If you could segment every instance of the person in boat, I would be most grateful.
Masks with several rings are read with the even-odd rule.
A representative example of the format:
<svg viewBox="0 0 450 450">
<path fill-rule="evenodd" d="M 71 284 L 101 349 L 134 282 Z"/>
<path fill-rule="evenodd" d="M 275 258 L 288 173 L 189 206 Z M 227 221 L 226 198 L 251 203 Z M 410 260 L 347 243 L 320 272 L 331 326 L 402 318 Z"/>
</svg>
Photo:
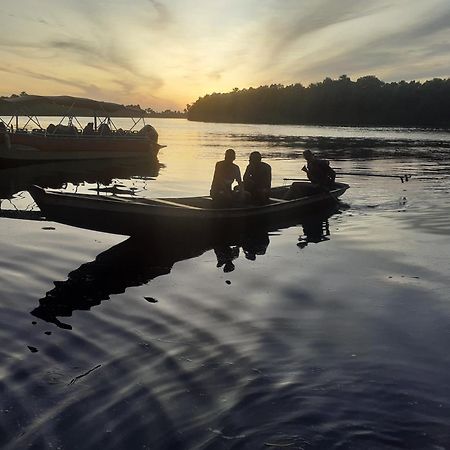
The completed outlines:
<svg viewBox="0 0 450 450">
<path fill-rule="evenodd" d="M 55 134 L 56 129 L 56 125 L 52 123 L 51 123 L 47 126 L 46 130 L 46 134 Z"/>
<path fill-rule="evenodd" d="M 237 195 L 237 193 L 242 192 L 242 182 L 240 169 L 234 162 L 236 155 L 234 150 L 230 148 L 226 150 L 224 160 L 216 163 L 215 169 L 210 191 L 210 195 L 215 203 L 221 206 L 231 206 Z M 237 182 L 237 191 L 233 191 L 232 186 L 235 181 Z"/>
<path fill-rule="evenodd" d="M 98 128 L 98 134 L 102 136 L 108 136 L 112 134 L 112 132 L 110 126 L 106 123 L 101 123 Z"/>
<path fill-rule="evenodd" d="M 255 151 L 249 155 L 249 163 L 244 174 L 243 179 L 244 190 L 251 194 L 251 201 L 255 203 L 262 204 L 267 203 L 270 196 L 271 182 L 271 167 L 268 163 L 262 162 L 261 152 Z"/>
<path fill-rule="evenodd" d="M 6 136 L 7 130 L 7 128 L 3 121 L 0 120 L 0 143 L 6 142 L 7 138 Z"/>
<path fill-rule="evenodd" d="M 82 134 L 85 135 L 90 136 L 95 135 L 94 125 L 93 122 L 89 122 L 84 128 Z"/>
<path fill-rule="evenodd" d="M 47 128 L 47 134 L 52 134 L 64 136 L 70 136 L 78 134 L 78 130 L 75 126 L 70 124 L 68 125 L 59 124 L 53 128 L 53 126 L 51 129 L 51 123 Z"/>
<path fill-rule="evenodd" d="M 328 161 L 317 158 L 315 156 L 310 150 L 306 150 L 302 153 L 307 163 L 302 169 L 306 173 L 308 178 L 311 183 L 319 187 L 329 188 L 333 185 L 335 181 L 336 175 L 335 171 L 331 168 Z"/>
</svg>

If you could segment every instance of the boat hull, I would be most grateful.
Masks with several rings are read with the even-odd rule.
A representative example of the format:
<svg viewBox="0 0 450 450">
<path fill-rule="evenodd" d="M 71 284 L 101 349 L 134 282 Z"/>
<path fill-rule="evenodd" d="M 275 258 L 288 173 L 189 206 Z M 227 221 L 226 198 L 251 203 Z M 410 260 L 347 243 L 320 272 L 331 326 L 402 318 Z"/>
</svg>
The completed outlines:
<svg viewBox="0 0 450 450">
<path fill-rule="evenodd" d="M 156 158 L 162 146 L 143 136 L 85 136 L 81 135 L 69 136 L 64 136 L 29 133 L 9 133 L 0 146 L 0 159 L 11 161 L 28 162 L 51 161 L 85 160 L 118 159 L 148 156 Z"/>
<path fill-rule="evenodd" d="M 129 235 L 143 235 L 163 232 L 172 233 L 183 232 L 188 236 L 192 233 L 206 233 L 239 227 L 244 231 L 256 225 L 273 226 L 284 226 L 286 222 L 297 219 L 304 211 L 317 211 L 329 205 L 335 205 L 338 197 L 346 191 L 349 185 L 337 183 L 336 188 L 328 192 L 320 192 L 297 199 L 286 201 L 281 200 L 267 205 L 221 209 L 171 206 L 171 199 L 155 201 L 143 199 L 133 200 L 77 194 L 68 194 L 46 191 L 38 187 L 30 187 L 30 193 L 45 216 L 49 219 L 70 225 L 118 234 Z M 186 198 L 187 205 L 196 198 Z M 289 189 L 282 187 L 273 189 Z M 161 201 L 169 204 L 160 204 Z"/>
</svg>

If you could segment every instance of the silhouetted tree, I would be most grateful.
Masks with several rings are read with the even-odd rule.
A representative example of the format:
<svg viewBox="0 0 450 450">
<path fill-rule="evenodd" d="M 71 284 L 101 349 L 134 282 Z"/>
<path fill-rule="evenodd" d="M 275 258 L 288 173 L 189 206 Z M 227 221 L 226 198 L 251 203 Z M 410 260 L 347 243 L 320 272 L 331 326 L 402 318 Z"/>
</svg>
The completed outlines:
<svg viewBox="0 0 450 450">
<path fill-rule="evenodd" d="M 238 90 L 237 87 L 228 93 L 213 93 L 200 98 L 191 105 L 186 105 L 187 118 L 194 121 L 289 124 L 345 125 L 368 126 L 403 126 L 446 127 L 450 126 L 450 79 L 441 79 L 437 78 L 422 83 L 415 81 L 405 81 L 386 83 L 371 75 L 365 76 L 353 81 L 345 74 L 336 79 L 326 78 L 321 82 L 313 83 L 306 88 L 300 84 L 285 86 L 278 84 Z"/>
</svg>

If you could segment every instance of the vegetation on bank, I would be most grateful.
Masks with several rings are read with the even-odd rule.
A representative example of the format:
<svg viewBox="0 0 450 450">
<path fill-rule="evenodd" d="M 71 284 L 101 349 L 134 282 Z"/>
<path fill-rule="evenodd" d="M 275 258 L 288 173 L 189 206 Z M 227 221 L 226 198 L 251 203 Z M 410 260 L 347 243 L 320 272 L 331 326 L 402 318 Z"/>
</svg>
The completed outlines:
<svg viewBox="0 0 450 450">
<path fill-rule="evenodd" d="M 155 111 L 151 108 L 146 108 L 145 111 L 148 117 L 170 118 L 184 118 L 186 117 L 185 112 L 171 110 L 169 109 L 159 112 Z"/>
<path fill-rule="evenodd" d="M 335 80 L 327 78 L 321 82 L 311 84 L 307 87 L 297 84 L 286 86 L 278 84 L 238 90 L 236 87 L 232 92 L 206 95 L 187 107 L 187 119 L 194 121 L 244 123 L 291 124 L 354 126 L 379 126 L 450 127 L 450 79 L 435 79 L 421 83 L 416 81 L 405 81 L 385 83 L 374 76 L 365 76 L 353 81 L 345 74 Z"/>
</svg>

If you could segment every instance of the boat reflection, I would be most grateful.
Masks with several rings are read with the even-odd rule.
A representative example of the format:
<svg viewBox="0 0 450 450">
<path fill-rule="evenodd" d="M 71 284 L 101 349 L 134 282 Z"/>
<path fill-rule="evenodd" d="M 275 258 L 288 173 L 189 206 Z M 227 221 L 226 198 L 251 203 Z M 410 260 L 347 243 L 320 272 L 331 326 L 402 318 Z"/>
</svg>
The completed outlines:
<svg viewBox="0 0 450 450">
<path fill-rule="evenodd" d="M 10 168 L 0 168 L 0 199 L 11 199 L 19 192 L 27 190 L 31 185 L 36 184 L 54 189 L 64 189 L 69 183 L 78 186 L 84 183 L 96 184 L 99 191 L 120 189 L 120 187 L 111 186 L 116 179 L 139 179 L 150 180 L 158 176 L 161 164 L 152 158 L 139 158 L 139 159 L 104 161 L 71 161 L 46 163 Z M 100 185 L 107 186 L 101 189 Z"/>
<path fill-rule="evenodd" d="M 39 306 L 32 311 L 32 315 L 61 328 L 72 329 L 70 325 L 60 319 L 64 317 L 70 317 L 75 310 L 88 310 L 106 300 L 112 295 L 123 293 L 128 288 L 146 284 L 153 279 L 170 273 L 174 264 L 180 261 L 197 257 L 208 251 L 213 250 L 217 258 L 217 267 L 228 273 L 235 269 L 233 261 L 242 256 L 251 261 L 265 254 L 270 242 L 269 235 L 277 230 L 264 228 L 238 235 L 226 233 L 212 237 L 203 235 L 186 237 L 178 235 L 170 236 L 155 236 L 151 238 L 131 237 L 98 255 L 95 260 L 84 264 L 68 274 L 67 281 L 54 281 L 54 287 L 39 302 Z M 328 218 L 339 211 L 335 209 L 325 211 L 319 215 L 301 219 L 294 224 L 302 227 L 304 242 L 318 242 L 329 238 Z"/>
</svg>

